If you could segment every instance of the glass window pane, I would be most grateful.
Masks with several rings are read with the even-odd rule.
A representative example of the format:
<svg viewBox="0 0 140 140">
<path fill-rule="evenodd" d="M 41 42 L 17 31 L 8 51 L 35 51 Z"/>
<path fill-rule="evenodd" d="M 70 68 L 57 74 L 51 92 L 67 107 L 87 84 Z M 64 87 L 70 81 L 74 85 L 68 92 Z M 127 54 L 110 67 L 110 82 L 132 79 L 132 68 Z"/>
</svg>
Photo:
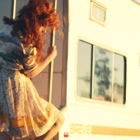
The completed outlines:
<svg viewBox="0 0 140 140">
<path fill-rule="evenodd" d="M 105 11 L 102 9 L 94 5 L 93 8 L 93 15 L 94 17 L 99 19 L 103 21 L 105 21 Z"/>
<path fill-rule="evenodd" d="M 91 75 L 92 69 L 92 54 L 93 46 L 91 44 L 81 41 L 80 40 L 78 44 L 78 48 L 77 65 L 77 92 L 78 96 L 82 97 L 91 98 L 91 89 L 92 73 Z"/>
<path fill-rule="evenodd" d="M 0 29 L 2 25 L 3 27 L 3 17 L 6 16 L 9 18 L 11 18 L 12 12 L 11 14 L 12 10 L 12 0 L 1 0 L 0 3 Z"/>
<path fill-rule="evenodd" d="M 94 90 L 94 98 L 97 99 L 102 100 L 111 101 L 112 85 L 112 52 L 110 52 L 101 48 L 97 47 L 95 47 L 94 60 L 94 88 L 93 86 Z"/>
<path fill-rule="evenodd" d="M 124 69 L 125 71 L 125 66 L 124 57 L 120 55 L 116 54 L 114 54 L 114 97 L 113 101 L 116 103 L 118 103 L 123 104 L 124 100 L 124 85 L 125 87 L 124 83 L 125 79 L 124 81 L 125 76 L 124 73 L 125 75 L 124 71 L 125 73 Z"/>
</svg>

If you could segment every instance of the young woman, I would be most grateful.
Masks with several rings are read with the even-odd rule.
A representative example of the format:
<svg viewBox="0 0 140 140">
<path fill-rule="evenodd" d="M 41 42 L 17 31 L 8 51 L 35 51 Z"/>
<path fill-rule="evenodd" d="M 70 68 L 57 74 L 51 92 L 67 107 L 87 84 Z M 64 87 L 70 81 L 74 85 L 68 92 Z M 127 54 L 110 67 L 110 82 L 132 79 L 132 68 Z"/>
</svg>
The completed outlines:
<svg viewBox="0 0 140 140">
<path fill-rule="evenodd" d="M 18 13 L 18 15 L 15 20 L 10 19 L 5 16 L 3 20 L 5 25 L 0 31 L 0 131 L 4 134 L 5 140 L 12 139 L 12 137 L 19 139 L 26 137 L 26 139 L 45 140 L 49 140 L 55 136 L 64 122 L 64 118 L 61 112 L 51 104 L 40 98 L 35 88 L 30 79 L 38 74 L 56 57 L 57 53 L 56 46 L 49 48 L 47 53 L 45 57 L 42 56 L 44 34 L 49 26 L 52 30 L 54 27 L 59 31 L 59 20 L 58 15 L 52 5 L 48 0 L 30 0 L 28 4 L 21 9 Z"/>
</svg>

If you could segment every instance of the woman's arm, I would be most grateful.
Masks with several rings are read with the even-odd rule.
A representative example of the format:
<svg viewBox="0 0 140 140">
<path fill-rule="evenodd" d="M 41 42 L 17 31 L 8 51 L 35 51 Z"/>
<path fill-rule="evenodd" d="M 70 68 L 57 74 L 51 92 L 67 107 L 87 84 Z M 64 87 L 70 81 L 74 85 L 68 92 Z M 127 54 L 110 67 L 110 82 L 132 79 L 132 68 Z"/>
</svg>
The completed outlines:
<svg viewBox="0 0 140 140">
<path fill-rule="evenodd" d="M 32 78 L 39 74 L 40 72 L 44 70 L 47 65 L 56 57 L 57 53 L 57 50 L 55 45 L 54 47 L 50 47 L 48 50 L 48 54 L 44 59 L 44 60 L 39 63 L 37 68 L 32 72 L 28 74 L 26 74 L 27 77 Z"/>
</svg>

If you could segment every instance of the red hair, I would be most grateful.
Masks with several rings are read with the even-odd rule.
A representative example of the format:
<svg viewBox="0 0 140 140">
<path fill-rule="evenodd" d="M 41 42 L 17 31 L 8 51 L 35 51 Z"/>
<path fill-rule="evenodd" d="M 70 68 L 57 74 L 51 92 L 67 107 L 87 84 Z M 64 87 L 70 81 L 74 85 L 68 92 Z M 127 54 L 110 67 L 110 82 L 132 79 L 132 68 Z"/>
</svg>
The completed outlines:
<svg viewBox="0 0 140 140">
<path fill-rule="evenodd" d="M 47 27 L 45 28 L 50 27 L 52 31 L 55 26 L 56 30 L 59 30 L 59 26 L 60 24 L 58 15 L 53 7 L 52 3 L 47 0 L 30 0 L 28 4 L 26 5 L 19 11 L 17 16 L 15 20 L 4 17 L 3 21 L 4 21 L 5 24 L 13 24 L 13 31 L 10 33 L 14 36 L 17 36 L 21 41 L 22 39 L 20 33 L 19 35 L 19 30 L 22 35 L 25 43 L 28 44 L 32 44 L 36 47 L 37 51 L 37 57 L 36 61 L 39 62 L 42 57 L 43 47 L 44 49 L 43 41 L 44 37 L 40 34 L 39 29 L 41 26 Z M 43 25 L 42 26 L 40 20 L 41 21 L 43 21 Z"/>
</svg>

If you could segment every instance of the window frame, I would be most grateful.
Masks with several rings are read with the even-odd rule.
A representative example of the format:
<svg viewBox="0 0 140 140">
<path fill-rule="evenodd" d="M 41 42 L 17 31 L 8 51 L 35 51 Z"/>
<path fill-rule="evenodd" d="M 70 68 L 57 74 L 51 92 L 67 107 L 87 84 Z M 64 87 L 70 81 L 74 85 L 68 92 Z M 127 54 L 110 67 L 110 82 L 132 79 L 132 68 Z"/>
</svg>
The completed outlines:
<svg viewBox="0 0 140 140">
<path fill-rule="evenodd" d="M 91 0 L 90 5 L 90 20 L 95 22 L 103 26 L 106 26 L 106 14 L 107 8 L 103 5 L 102 4 L 97 2 L 98 1 Z M 104 12 L 105 10 L 105 20 L 103 21 L 93 16 L 93 6 L 95 6 L 103 10 Z"/>
<path fill-rule="evenodd" d="M 90 103 L 98 103 L 108 105 L 108 104 L 110 105 L 121 106 L 121 107 L 125 105 L 126 103 L 126 93 L 127 77 L 127 58 L 126 53 L 125 53 L 120 50 L 118 50 L 114 48 L 101 44 L 92 40 L 86 38 L 82 36 L 80 36 L 77 38 L 76 45 L 76 56 L 75 71 L 75 96 L 77 100 Z M 124 58 L 124 64 L 125 62 L 124 70 L 125 74 L 124 72 L 124 91 L 123 104 L 121 104 L 113 102 L 113 96 L 111 96 L 111 101 L 107 101 L 95 99 L 93 98 L 94 96 L 94 91 L 93 93 L 94 87 L 93 88 L 94 78 L 94 73 L 93 75 L 94 69 L 94 65 L 92 62 L 92 85 L 91 90 L 92 88 L 91 98 L 87 98 L 79 96 L 78 97 L 77 90 L 77 65 L 78 47 L 78 43 L 80 40 L 87 43 L 91 44 L 93 47 L 93 60 L 91 61 L 94 61 L 94 56 L 95 56 L 94 54 L 95 48 L 94 46 L 101 48 L 116 54 L 122 55 Z M 112 91 L 111 95 L 113 95 L 113 93 Z M 114 56 L 113 54 L 113 58 L 114 60 Z M 111 68 L 114 69 L 114 67 Z M 114 76 L 111 77 L 114 78 Z M 112 84 L 114 84 L 113 81 Z M 113 64 L 114 66 L 114 61 Z M 113 88 L 112 90 L 113 92 Z"/>
</svg>

